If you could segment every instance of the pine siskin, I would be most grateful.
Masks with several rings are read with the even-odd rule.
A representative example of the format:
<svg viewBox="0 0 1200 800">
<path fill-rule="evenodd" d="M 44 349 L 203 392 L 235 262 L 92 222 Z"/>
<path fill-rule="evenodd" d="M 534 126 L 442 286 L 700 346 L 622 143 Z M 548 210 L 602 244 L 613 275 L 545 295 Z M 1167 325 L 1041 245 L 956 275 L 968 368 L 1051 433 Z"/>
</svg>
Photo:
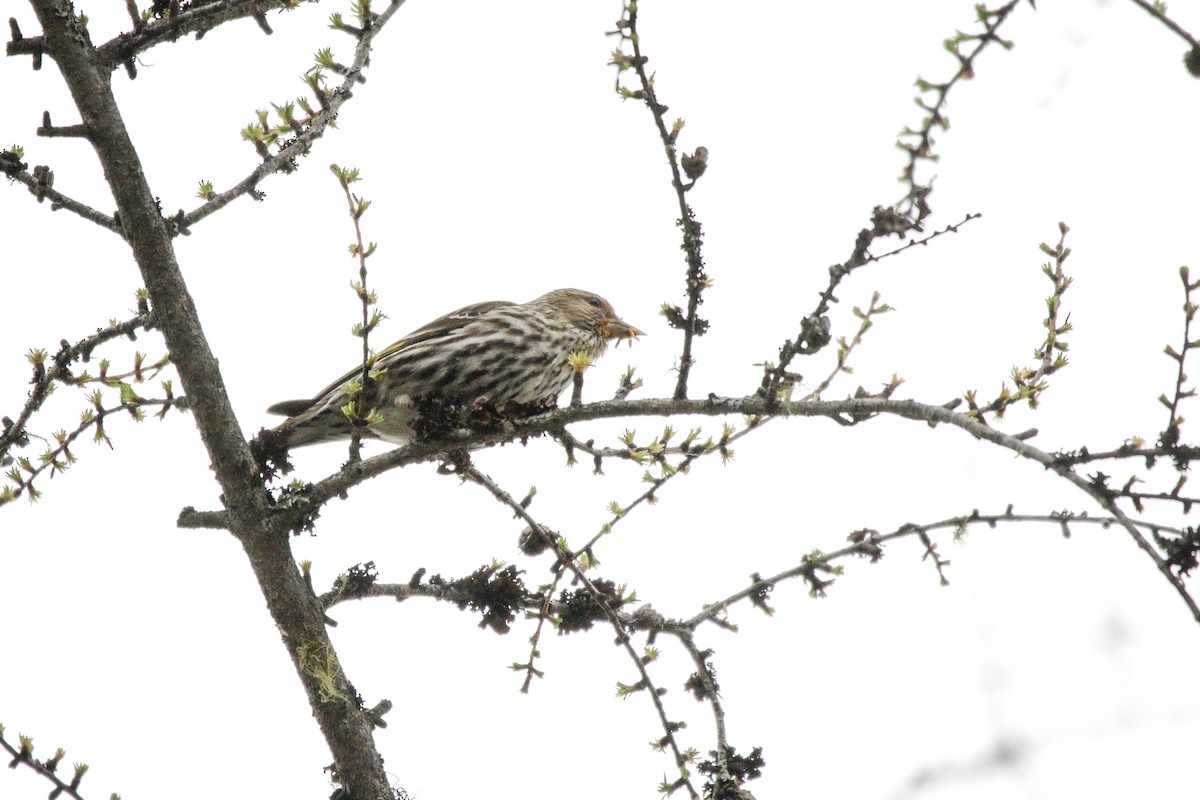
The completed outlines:
<svg viewBox="0 0 1200 800">
<path fill-rule="evenodd" d="M 488 405 L 502 412 L 506 406 L 537 403 L 551 405 L 571 382 L 575 370 L 567 356 L 579 352 L 593 360 L 605 351 L 610 339 L 631 339 L 643 333 L 617 317 L 613 307 L 599 295 L 575 289 L 558 289 L 522 305 L 498 300 L 467 306 L 433 321 L 379 352 L 369 367 L 374 380 L 366 397 L 378 411 L 377 419 L 361 429 L 365 437 L 377 437 L 402 445 L 412 440 L 421 405 L 429 401 L 476 406 Z M 351 438 L 354 427 L 342 407 L 352 401 L 351 384 L 362 375 L 360 366 L 342 376 L 311 399 L 279 402 L 267 411 L 291 417 L 274 429 L 292 447 Z"/>
</svg>

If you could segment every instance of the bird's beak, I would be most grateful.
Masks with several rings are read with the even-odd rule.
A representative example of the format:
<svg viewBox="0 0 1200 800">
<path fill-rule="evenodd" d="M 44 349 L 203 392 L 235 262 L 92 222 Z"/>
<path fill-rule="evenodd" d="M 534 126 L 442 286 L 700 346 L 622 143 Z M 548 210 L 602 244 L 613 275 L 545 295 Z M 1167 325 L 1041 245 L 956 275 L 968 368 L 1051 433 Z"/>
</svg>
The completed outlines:
<svg viewBox="0 0 1200 800">
<path fill-rule="evenodd" d="M 601 333 L 606 341 L 611 339 L 626 340 L 645 335 L 643 332 L 631 325 L 619 319 L 613 319 L 603 322 L 601 328 Z"/>
</svg>

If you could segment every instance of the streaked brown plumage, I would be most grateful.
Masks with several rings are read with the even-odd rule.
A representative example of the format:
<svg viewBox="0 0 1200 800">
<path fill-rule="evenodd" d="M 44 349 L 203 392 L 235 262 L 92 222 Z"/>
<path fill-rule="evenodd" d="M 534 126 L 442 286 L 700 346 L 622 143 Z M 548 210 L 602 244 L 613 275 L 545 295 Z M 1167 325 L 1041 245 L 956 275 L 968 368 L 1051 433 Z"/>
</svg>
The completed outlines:
<svg viewBox="0 0 1200 800">
<path fill-rule="evenodd" d="M 574 370 L 567 358 L 571 352 L 586 352 L 593 360 L 603 353 L 611 339 L 629 339 L 643 333 L 617 317 L 611 305 L 597 294 L 574 289 L 558 289 L 525 304 L 494 301 L 467 306 L 433 321 L 377 353 L 371 368 L 377 382 L 371 398 L 382 419 L 363 429 L 364 434 L 403 444 L 411 441 L 419 403 L 430 399 L 460 404 L 488 404 L 503 412 L 506 405 L 554 401 L 571 382 Z M 346 389 L 361 373 L 361 367 L 351 370 L 309 400 L 284 401 L 269 407 L 268 412 L 291 417 L 275 428 L 292 447 L 350 438 L 353 427 L 341 409 L 351 399 Z"/>
</svg>

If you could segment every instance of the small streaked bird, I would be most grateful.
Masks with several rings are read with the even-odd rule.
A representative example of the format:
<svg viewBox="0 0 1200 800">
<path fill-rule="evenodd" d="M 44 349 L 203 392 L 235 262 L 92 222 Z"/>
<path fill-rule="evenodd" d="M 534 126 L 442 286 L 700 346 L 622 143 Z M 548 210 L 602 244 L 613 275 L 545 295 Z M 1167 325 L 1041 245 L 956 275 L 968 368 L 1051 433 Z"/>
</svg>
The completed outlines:
<svg viewBox="0 0 1200 800">
<path fill-rule="evenodd" d="M 456 310 L 420 328 L 377 353 L 370 369 L 376 383 L 369 394 L 370 404 L 378 410 L 377 420 L 362 430 L 364 437 L 377 437 L 402 445 L 412 440 L 420 403 L 430 400 L 471 406 L 488 405 L 502 412 L 510 405 L 539 403 L 552 404 L 572 380 L 575 370 L 567 357 L 572 353 L 585 353 L 593 361 L 605 351 L 610 340 L 631 339 L 643 333 L 619 318 L 607 300 L 593 293 L 574 289 L 557 289 L 525 304 L 497 301 L 479 303 Z M 279 402 L 267 411 L 290 417 L 274 429 L 292 447 L 349 439 L 354 428 L 341 408 L 351 401 L 350 386 L 361 377 L 361 366 L 347 372 L 311 399 Z"/>
</svg>

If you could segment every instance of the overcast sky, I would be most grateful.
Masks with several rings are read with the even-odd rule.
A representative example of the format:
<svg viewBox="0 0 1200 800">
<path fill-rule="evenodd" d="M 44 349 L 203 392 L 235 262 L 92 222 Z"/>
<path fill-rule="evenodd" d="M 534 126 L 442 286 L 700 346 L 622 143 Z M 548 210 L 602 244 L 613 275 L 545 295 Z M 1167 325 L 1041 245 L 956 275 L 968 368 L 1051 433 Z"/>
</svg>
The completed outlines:
<svg viewBox="0 0 1200 800">
<path fill-rule="evenodd" d="M 246 434 L 273 423 L 268 404 L 313 393 L 356 362 L 353 234 L 330 162 L 362 169 L 366 239 L 380 243 L 369 274 L 387 316 L 380 345 L 457 306 L 488 299 L 527 300 L 562 285 L 596 290 L 648 336 L 608 354 L 588 375 L 584 399 L 608 398 L 627 363 L 637 366 L 646 397 L 669 393 L 680 339 L 657 313 L 661 302 L 682 302 L 684 270 L 667 167 L 647 109 L 616 97 L 609 59 L 620 3 L 410 1 L 378 39 L 367 81 L 295 175 L 268 178 L 264 203 L 241 199 L 176 242 L 178 255 Z M 853 561 L 823 601 L 810 600 L 801 584 L 779 586 L 773 619 L 745 607 L 731 613 L 741 632 L 703 628 L 698 644 L 714 649 L 731 741 L 742 753 L 763 745 L 767 770 L 750 788 L 758 797 L 971 798 L 1189 796 L 1200 725 L 1200 628 L 1150 562 L 1121 531 L 1077 526 L 1068 541 L 1053 526 L 1012 526 L 938 539 L 952 585 L 942 588 L 916 542 L 896 543 L 879 566 Z M 948 105 L 951 129 L 938 135 L 933 229 L 983 213 L 956 235 L 855 273 L 833 314 L 835 335 L 853 335 L 852 309 L 878 291 L 897 311 L 879 320 L 829 399 L 905 377 L 899 396 L 943 404 L 973 387 L 988 397 L 1041 340 L 1047 282 L 1037 244 L 1057 241 L 1059 220 L 1068 222 L 1072 365 L 1054 379 L 1040 411 L 1015 410 L 1004 430 L 1039 429 L 1039 448 L 1114 447 L 1135 434 L 1153 442 L 1167 418 L 1155 397 L 1173 388 L 1174 364 L 1161 351 L 1182 338 L 1180 265 L 1196 264 L 1198 84 L 1182 67 L 1184 42 L 1130 2 L 1073 2 L 1019 7 L 1004 33 L 1017 47 L 988 51 Z M 110 424 L 114 448 L 84 444 L 72 471 L 40 484 L 45 499 L 0 509 L 0 594 L 7 610 L 0 668 L 0 721 L 47 756 L 58 746 L 92 767 L 83 787 L 91 798 L 328 797 L 326 749 L 240 549 L 227 533 L 176 529 L 180 508 L 217 509 L 219 496 L 191 418 L 173 413 L 164 421 Z M 778 4 L 651 1 L 641 4 L 642 41 L 662 100 L 687 121 L 679 145 L 710 149 L 710 169 L 689 196 L 706 233 L 711 333 L 698 342 L 692 394 L 746 395 L 826 285 L 828 265 L 845 260 L 873 207 L 900 199 L 898 131 L 920 124 L 913 79 L 947 80 L 955 66 L 941 40 L 974 24 L 971 2 Z M 744 439 L 728 466 L 710 458 L 623 522 L 599 549 L 602 576 L 628 585 L 663 614 L 685 616 L 816 549 L 833 550 L 856 528 L 890 529 L 971 512 L 1098 511 L 1084 495 L 1035 466 L 953 429 L 885 418 L 847 430 L 822 419 L 790 419 Z M 672 764 L 645 744 L 661 735 L 647 698 L 615 699 L 615 683 L 637 680 L 608 631 L 542 639 L 544 680 L 518 694 L 531 623 L 499 638 L 453 607 L 376 601 L 336 607 L 333 639 L 366 703 L 396 702 L 378 742 L 398 785 L 422 800 L 488 796 L 543 798 L 651 797 Z M 199 180 L 227 190 L 258 162 L 239 134 L 257 109 L 297 96 L 313 52 L 327 45 L 348 62 L 351 41 L 324 26 L 335 4 L 270 15 L 271 38 L 247 20 L 144 54 L 135 82 L 119 71 L 112 79 L 148 176 L 167 213 L 195 208 Z M 422 465 L 387 474 L 325 508 L 315 534 L 293 542 L 323 591 L 348 566 L 373 559 L 384 581 L 403 582 L 418 568 L 456 578 L 493 559 L 516 561 L 539 584 L 550 562 L 518 560 L 518 524 L 488 494 Z M 140 276 L 117 236 L 35 201 L 15 183 L 0 191 L 5 250 L 0 287 L 0 415 L 16 416 L 28 388 L 24 354 L 132 315 Z M 640 468 L 562 469 L 563 451 L 542 440 L 479 453 L 477 463 L 515 495 L 538 486 L 533 514 L 577 543 L 608 520 L 607 504 L 640 494 Z M 79 121 L 53 63 L 33 73 L 27 57 L 0 60 L 6 95 L 0 142 L 55 170 L 56 188 L 109 214 L 114 204 L 83 142 L 34 136 L 44 110 L 61 126 Z M 690 723 L 681 742 L 708 752 L 712 718 L 681 689 L 691 667 L 662 640 L 669 714 Z M 39 432 L 73 426 L 86 401 L 64 389 L 35 422 Z M 339 467 L 346 450 L 326 445 L 297 453 L 299 476 L 312 481 Z M 121 3 L 84 4 L 95 42 L 124 30 Z M 0 797 L 42 797 L 47 786 L 24 770 L 0 776 Z M 651 436 L 660 421 L 578 427 L 610 445 L 625 426 Z M 815 385 L 831 368 L 834 348 L 800 369 Z M 1199 10 L 1177 3 L 1177 21 L 1200 33 Z M 1149 507 L 1149 518 L 1192 525 L 1172 507 Z M 12 8 L 27 37 L 38 33 L 31 9 Z M 144 334 L 135 346 L 157 359 L 163 344 Z M 1017 760 L 1001 768 L 991 759 L 1003 744 Z M 132 348 L 117 345 L 109 356 L 120 369 Z M 1111 469 L 1121 484 L 1138 464 Z M 719 419 L 694 421 L 718 436 Z"/>
</svg>

